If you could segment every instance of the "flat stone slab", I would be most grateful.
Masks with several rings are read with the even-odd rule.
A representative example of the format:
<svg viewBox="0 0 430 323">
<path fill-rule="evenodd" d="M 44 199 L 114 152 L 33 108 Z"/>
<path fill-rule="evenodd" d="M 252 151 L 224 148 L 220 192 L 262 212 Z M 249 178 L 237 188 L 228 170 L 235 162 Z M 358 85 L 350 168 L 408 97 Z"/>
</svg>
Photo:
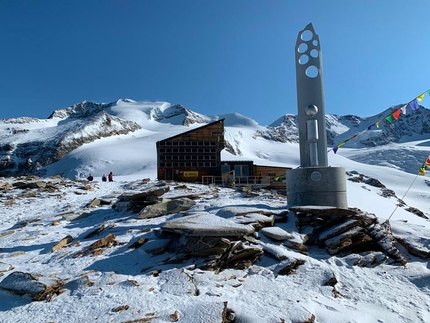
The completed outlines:
<svg viewBox="0 0 430 323">
<path fill-rule="evenodd" d="M 355 215 L 360 211 L 356 209 L 335 207 L 327 206 L 316 206 L 310 205 L 312 206 L 298 206 L 290 207 L 289 210 L 298 213 L 306 213 L 324 215 L 330 216 L 328 215 L 349 216 Z"/>
<path fill-rule="evenodd" d="M 171 220 L 165 223 L 162 227 L 163 230 L 176 233 L 194 236 L 241 236 L 251 234 L 256 230 L 250 225 L 244 225 L 236 223 L 234 221 L 225 219 L 210 213 L 198 213 L 191 215 L 185 216 L 181 218 Z"/>
<path fill-rule="evenodd" d="M 271 239 L 279 241 L 290 240 L 294 238 L 294 236 L 288 232 L 278 227 L 265 227 L 260 230 L 259 233 L 261 233 L 267 237 L 271 238 Z"/>
</svg>

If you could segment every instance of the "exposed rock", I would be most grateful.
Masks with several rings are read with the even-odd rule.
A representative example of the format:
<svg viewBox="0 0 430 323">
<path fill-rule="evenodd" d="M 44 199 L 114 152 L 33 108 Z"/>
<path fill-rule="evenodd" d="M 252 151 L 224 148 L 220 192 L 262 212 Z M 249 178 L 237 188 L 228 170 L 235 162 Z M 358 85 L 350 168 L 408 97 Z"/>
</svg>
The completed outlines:
<svg viewBox="0 0 430 323">
<path fill-rule="evenodd" d="M 17 271 L 10 274 L 0 282 L 0 289 L 8 291 L 18 295 L 29 295 L 33 300 L 38 301 L 50 299 L 61 292 L 61 288 L 64 284 L 64 282 L 50 278 L 48 278 L 41 276 L 36 276 L 32 274 Z"/>
<path fill-rule="evenodd" d="M 145 201 L 146 198 L 150 196 L 157 196 L 157 197 L 161 196 L 170 190 L 170 186 L 164 186 L 160 187 L 154 186 L 147 189 L 147 190 L 136 193 L 137 192 L 126 192 L 121 195 L 118 197 L 118 201 Z"/>
<path fill-rule="evenodd" d="M 112 246 L 116 241 L 116 237 L 112 234 L 111 233 L 106 236 L 105 237 L 98 240 L 92 244 L 85 250 L 81 251 L 77 253 L 72 256 L 74 258 L 82 256 L 101 248 L 104 248 Z"/>
<path fill-rule="evenodd" d="M 277 271 L 277 274 L 280 275 L 288 275 L 292 274 L 297 267 L 305 263 L 305 261 L 301 259 L 289 259 L 280 263 L 275 271 Z"/>
<path fill-rule="evenodd" d="M 55 252 L 63 248 L 68 244 L 73 241 L 73 237 L 69 235 L 67 236 L 61 240 L 61 241 L 51 248 L 51 252 Z"/>
<path fill-rule="evenodd" d="M 97 207 L 101 205 L 101 201 L 97 198 L 94 198 L 88 205 L 88 207 L 93 208 Z"/>
<path fill-rule="evenodd" d="M 407 209 L 406 207 L 406 211 L 410 212 L 420 217 L 428 220 L 430 218 L 426 216 L 423 212 L 416 208 L 412 207 L 408 207 Z"/>
<path fill-rule="evenodd" d="M 406 259 L 397 247 L 397 242 L 393 236 L 390 229 L 387 225 L 382 226 L 378 224 L 376 216 L 361 211 L 357 209 L 344 209 L 325 207 L 295 207 L 290 209 L 296 212 L 297 222 L 296 224 L 300 231 L 306 229 L 309 234 L 308 244 L 316 244 L 325 248 L 330 255 L 338 255 L 345 256 L 354 253 L 360 253 L 368 251 L 383 252 L 389 257 L 402 265 L 406 264 Z M 362 264 L 369 263 L 375 263 L 377 259 L 370 259 L 361 261 Z"/>
<path fill-rule="evenodd" d="M 158 255 L 164 253 L 169 247 L 172 243 L 172 239 L 156 239 L 158 240 L 153 240 L 149 241 L 142 246 L 141 248 L 146 252 L 153 255 Z"/>
<path fill-rule="evenodd" d="M 84 239 L 92 238 L 93 237 L 100 234 L 105 228 L 105 224 L 103 222 L 100 226 L 88 234 L 84 236 Z"/>
<path fill-rule="evenodd" d="M 2 238 L 13 234 L 16 232 L 13 230 L 9 230 L 11 231 L 7 231 L 0 234 L 0 238 Z"/>
<path fill-rule="evenodd" d="M 145 238 L 140 238 L 134 242 L 130 245 L 127 247 L 131 249 L 136 249 L 140 247 L 149 240 Z"/>
<path fill-rule="evenodd" d="M 40 181 L 28 182 L 14 182 L 12 185 L 17 188 L 22 189 L 35 189 L 42 188 L 46 187 L 46 182 L 42 181 L 38 180 Z"/>
<path fill-rule="evenodd" d="M 294 236 L 286 231 L 278 227 L 267 227 L 260 230 L 259 231 L 259 232 L 268 237 L 274 240 L 278 241 L 282 241 L 292 239 L 294 238 Z"/>
<path fill-rule="evenodd" d="M 194 206 L 196 202 L 188 198 L 178 198 L 180 199 L 169 200 L 165 200 L 159 203 L 146 206 L 137 216 L 138 219 L 145 219 L 152 218 L 164 215 L 176 213 L 187 210 Z"/>
<path fill-rule="evenodd" d="M 14 267 L 12 265 L 1 262 L 0 263 L 0 272 L 4 272 L 8 271 L 13 270 Z"/>
<path fill-rule="evenodd" d="M 188 215 L 181 218 L 175 219 L 168 221 L 161 227 L 163 231 L 181 234 L 181 235 L 223 237 L 240 236 L 252 234 L 254 230 L 253 226 L 247 225 L 236 224 L 233 222 L 209 213 L 196 213 L 198 214 Z"/>
<path fill-rule="evenodd" d="M 235 221 L 236 223 L 247 224 L 252 224 L 256 230 L 260 230 L 262 228 L 267 227 L 271 227 L 274 225 L 275 219 L 275 215 L 266 215 L 259 213 L 252 212 L 246 214 L 237 216 L 235 217 Z"/>
<path fill-rule="evenodd" d="M 196 236 L 187 236 L 185 244 L 184 251 L 192 256 L 208 257 L 214 255 L 220 255 L 226 252 L 229 247 L 230 247 L 231 243 L 228 239 L 221 237 Z"/>
<path fill-rule="evenodd" d="M 116 307 L 112 309 L 112 312 L 118 312 L 125 311 L 129 309 L 129 305 L 123 305 Z"/>
</svg>

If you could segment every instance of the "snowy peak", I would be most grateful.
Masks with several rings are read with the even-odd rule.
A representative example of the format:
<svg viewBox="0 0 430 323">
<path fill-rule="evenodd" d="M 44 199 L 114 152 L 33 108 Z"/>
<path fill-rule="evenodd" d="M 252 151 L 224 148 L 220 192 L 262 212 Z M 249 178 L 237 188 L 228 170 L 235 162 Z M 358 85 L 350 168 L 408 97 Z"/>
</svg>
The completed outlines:
<svg viewBox="0 0 430 323">
<path fill-rule="evenodd" d="M 116 104 L 117 103 L 110 103 L 106 104 L 102 103 L 96 103 L 88 101 L 83 101 L 83 102 L 75 104 L 70 107 L 63 109 L 55 110 L 47 119 L 57 118 L 64 119 L 69 117 L 72 118 L 86 118 L 96 114 Z"/>
</svg>

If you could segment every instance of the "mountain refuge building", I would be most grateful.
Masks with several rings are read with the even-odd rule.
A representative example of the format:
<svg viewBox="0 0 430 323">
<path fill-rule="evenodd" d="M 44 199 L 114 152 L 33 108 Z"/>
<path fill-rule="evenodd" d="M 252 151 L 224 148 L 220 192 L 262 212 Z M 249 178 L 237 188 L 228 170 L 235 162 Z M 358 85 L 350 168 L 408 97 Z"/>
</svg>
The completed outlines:
<svg viewBox="0 0 430 323">
<path fill-rule="evenodd" d="M 274 166 L 266 166 L 254 165 L 253 161 L 221 161 L 221 152 L 226 146 L 224 138 L 224 119 L 221 119 L 205 125 L 162 140 L 156 143 L 157 157 L 157 176 L 158 180 L 193 182 L 199 182 L 207 184 L 213 183 L 224 184 L 229 180 L 233 180 L 237 184 L 249 184 L 269 186 L 276 186 L 285 188 L 285 173 L 289 168 Z"/>
</svg>

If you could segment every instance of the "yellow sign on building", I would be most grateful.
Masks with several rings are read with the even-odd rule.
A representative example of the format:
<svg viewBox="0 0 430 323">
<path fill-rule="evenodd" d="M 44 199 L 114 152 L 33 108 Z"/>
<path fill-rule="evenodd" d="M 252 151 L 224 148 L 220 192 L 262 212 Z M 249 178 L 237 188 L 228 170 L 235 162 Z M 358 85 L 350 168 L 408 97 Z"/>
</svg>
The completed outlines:
<svg viewBox="0 0 430 323">
<path fill-rule="evenodd" d="M 198 171 L 184 171 L 183 174 L 184 177 L 197 177 L 198 175 Z"/>
</svg>

